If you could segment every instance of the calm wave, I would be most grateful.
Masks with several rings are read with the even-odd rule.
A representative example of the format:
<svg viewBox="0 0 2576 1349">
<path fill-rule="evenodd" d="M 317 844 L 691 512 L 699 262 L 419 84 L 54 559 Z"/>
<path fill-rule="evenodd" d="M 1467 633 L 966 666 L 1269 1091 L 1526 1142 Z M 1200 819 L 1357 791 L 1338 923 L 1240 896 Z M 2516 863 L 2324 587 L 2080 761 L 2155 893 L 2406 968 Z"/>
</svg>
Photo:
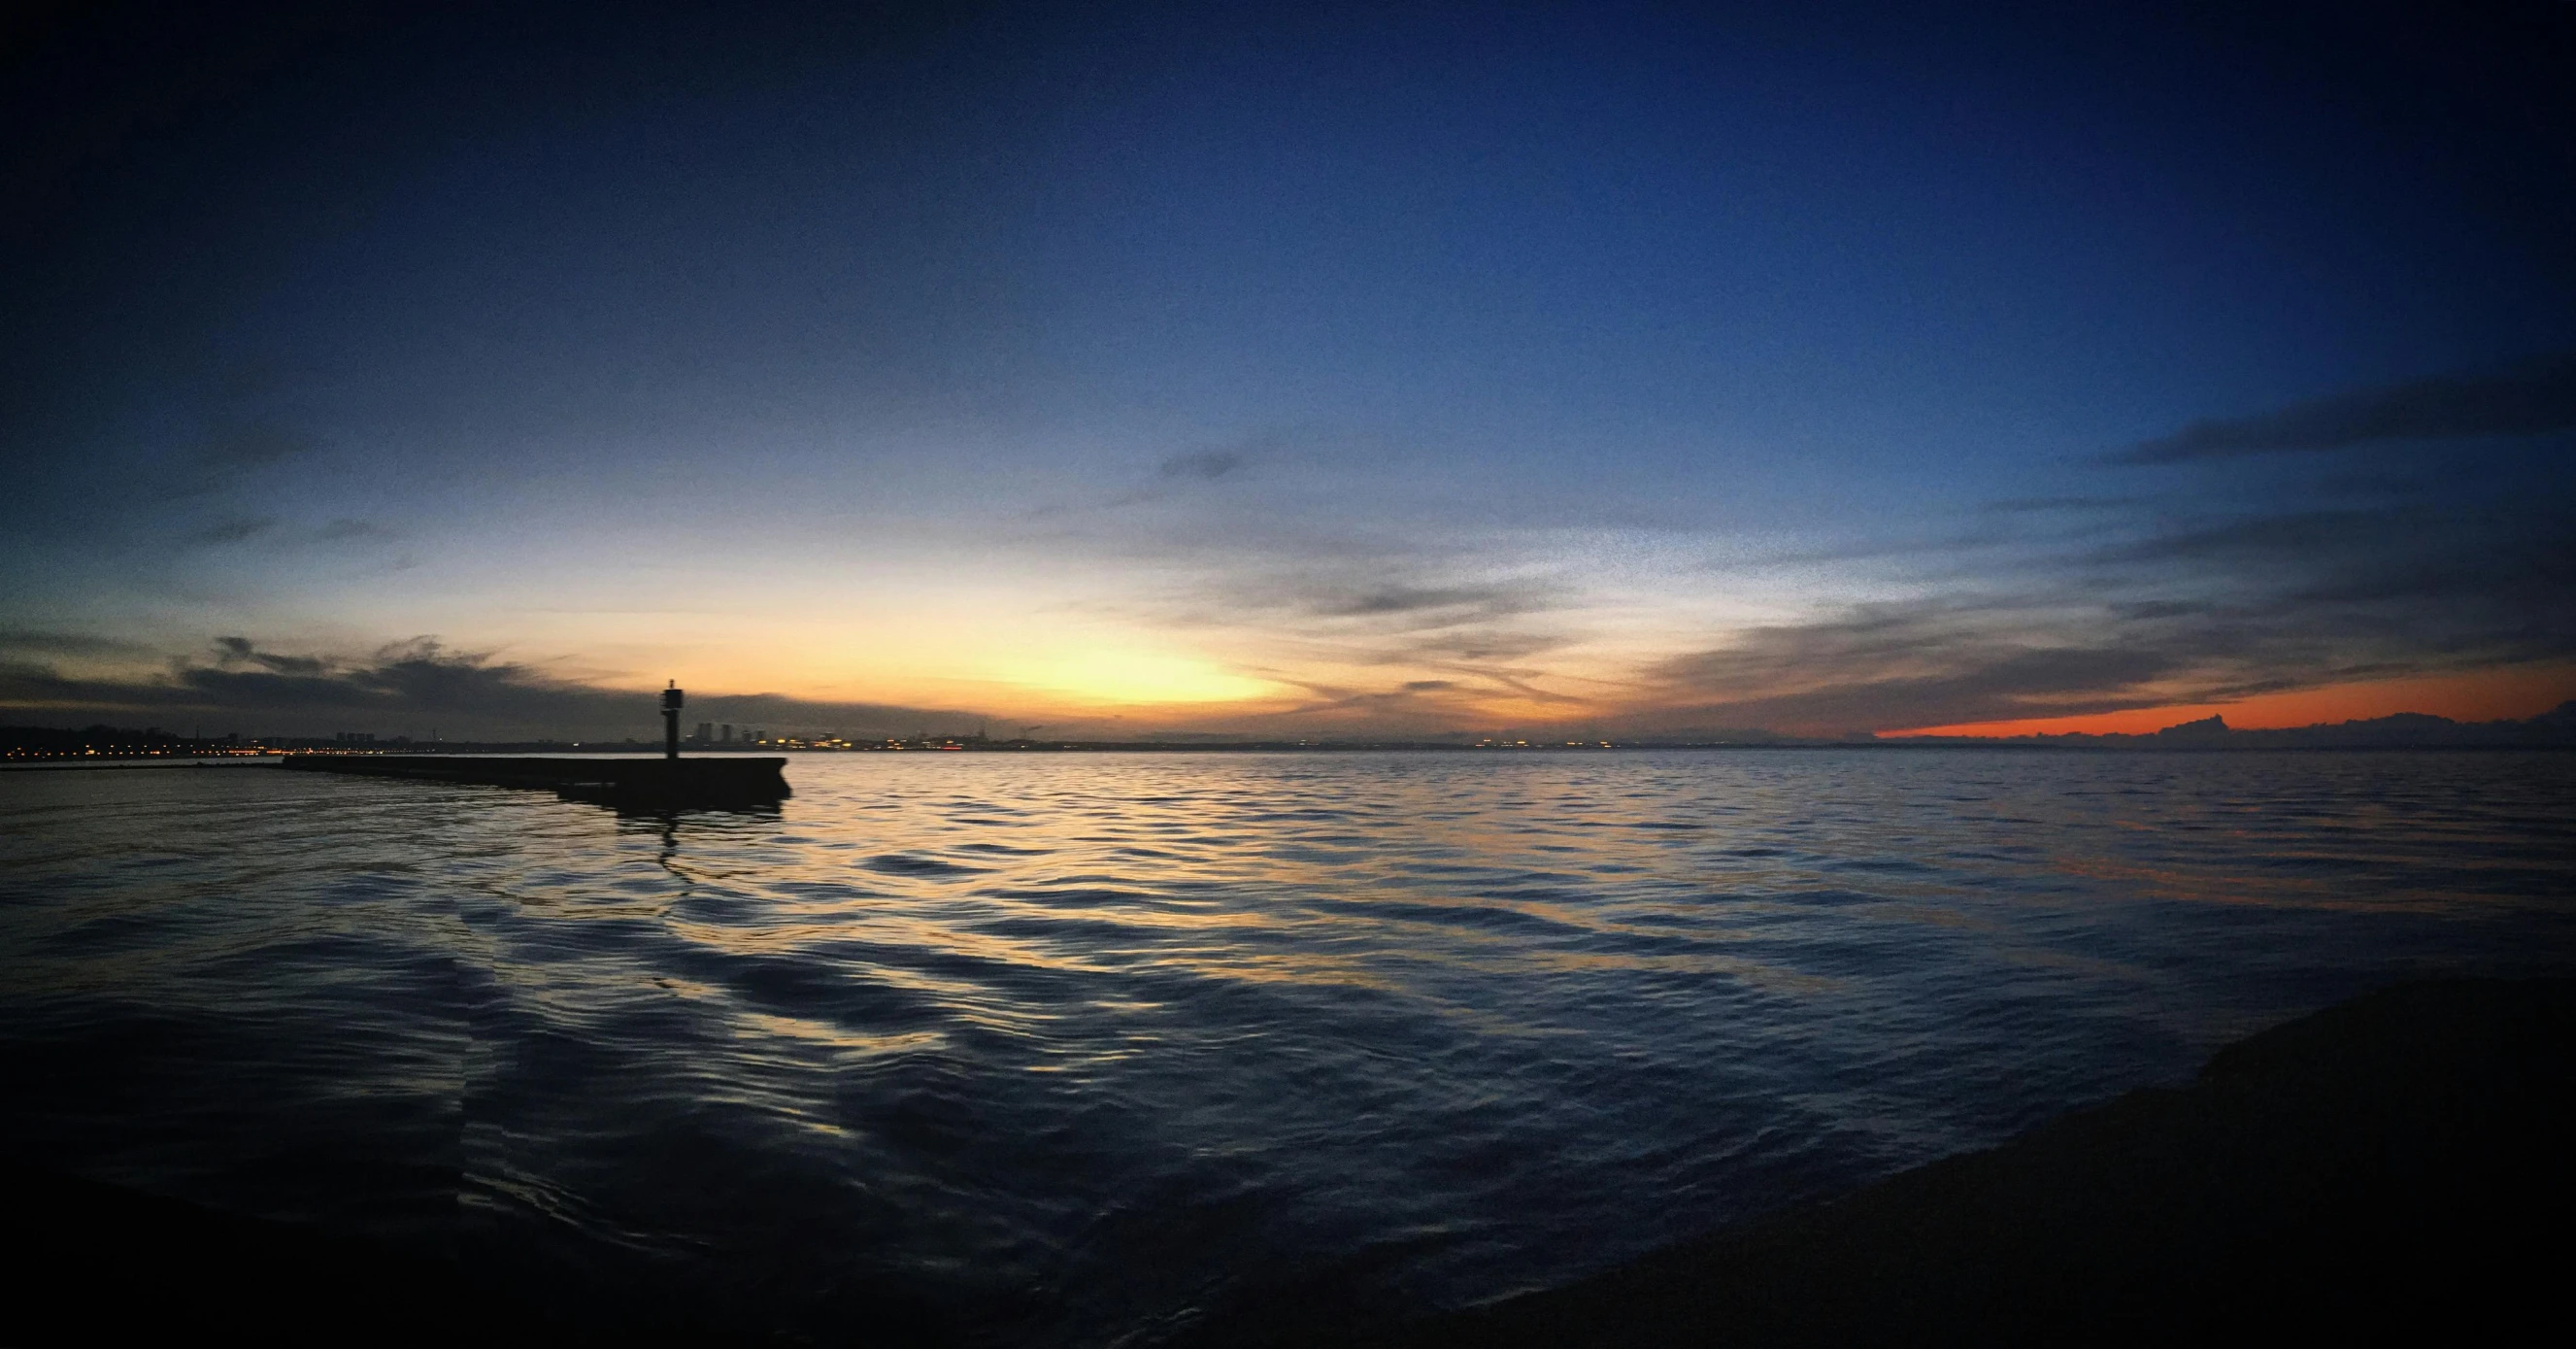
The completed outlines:
<svg viewBox="0 0 2576 1349">
<path fill-rule="evenodd" d="M 733 1327 L 1032 1344 L 1148 1342 L 1206 1311 L 1304 1295 L 1442 1306 L 1552 1283 L 1691 1233 L 2005 1136 L 2073 1105 L 2188 1072 L 2217 1041 L 2410 972 L 2567 970 L 2576 951 L 2576 754 L 2127 754 L 1755 751 L 1528 755 L 858 755 L 796 759 L 780 813 L 634 819 L 524 791 L 225 768 L 0 775 L 0 1067 L 11 1087 L 7 1138 L 25 1159 L 236 1208 L 448 1247 L 535 1296 L 696 1314 Z"/>
</svg>

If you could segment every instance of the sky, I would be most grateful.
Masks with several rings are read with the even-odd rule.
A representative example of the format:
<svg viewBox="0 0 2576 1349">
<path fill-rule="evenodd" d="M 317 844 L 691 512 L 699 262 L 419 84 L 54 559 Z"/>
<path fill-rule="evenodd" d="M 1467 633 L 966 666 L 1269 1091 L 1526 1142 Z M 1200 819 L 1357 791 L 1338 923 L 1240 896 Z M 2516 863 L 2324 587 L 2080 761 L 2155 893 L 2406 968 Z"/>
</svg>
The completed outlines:
<svg viewBox="0 0 2576 1349">
<path fill-rule="evenodd" d="M 268 734 L 655 735 L 651 691 L 677 679 L 698 718 L 789 730 L 1289 737 L 2152 728 L 2210 714 L 2258 727 L 2417 711 L 2477 720 L 2536 715 L 2576 692 L 2576 321 L 2576 6 L 2485 7 L 1466 6 L 48 7 L 8 22 L 7 275 L 0 279 L 0 719 Z"/>
</svg>

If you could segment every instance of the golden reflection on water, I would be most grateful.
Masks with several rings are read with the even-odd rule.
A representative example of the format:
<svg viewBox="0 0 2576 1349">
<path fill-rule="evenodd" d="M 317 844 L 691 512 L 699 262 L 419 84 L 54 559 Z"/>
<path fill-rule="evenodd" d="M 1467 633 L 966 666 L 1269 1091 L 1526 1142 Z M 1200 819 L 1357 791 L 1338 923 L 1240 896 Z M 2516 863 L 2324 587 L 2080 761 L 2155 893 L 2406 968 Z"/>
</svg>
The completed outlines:
<svg viewBox="0 0 2576 1349">
<path fill-rule="evenodd" d="M 1690 759 L 1639 775 L 1630 760 L 1487 761 L 1338 759 L 1095 756 L 1081 761 L 989 755 L 808 757 L 793 765 L 799 793 L 775 819 L 681 816 L 634 828 L 676 888 L 609 898 L 549 880 L 512 897 L 590 918 L 659 914 L 682 939 L 745 957 L 784 956 L 845 943 L 937 952 L 999 968 L 1096 976 L 1150 966 L 1204 979 L 1400 993 L 1421 967 L 1485 976 L 1622 972 L 1723 977 L 1808 996 L 1831 992 L 1846 979 L 1760 955 L 1778 925 L 1816 919 L 1819 898 L 1834 904 L 1838 922 L 1949 930 L 1984 937 L 2019 961 L 2108 974 L 2119 962 L 2016 945 L 2009 936 L 2034 904 L 2167 902 L 2363 913 L 2456 911 L 2457 892 L 2381 885 L 2357 893 L 2349 875 L 2283 873 L 2280 863 L 2351 857 L 2296 835 L 2296 812 L 2178 792 L 2079 795 L 2017 789 L 2001 755 L 1971 761 L 1985 781 L 1936 793 L 1848 772 L 1825 801 L 1799 773 Z M 933 996 L 971 998 L 978 979 L 880 967 L 870 977 Z M 2389 827 L 2388 803 L 2354 799 L 2335 818 L 2344 829 Z M 715 898 L 744 909 L 713 921 L 672 911 L 680 900 Z M 2231 852 L 2259 844 L 2269 869 L 2243 868 Z"/>
<path fill-rule="evenodd" d="M 68 1038 L 213 1026 L 213 1051 L 180 1037 L 166 1111 L 235 1090 L 214 1137 L 263 1140 L 268 1126 L 354 1100 L 353 1138 L 407 1096 L 430 1151 L 400 1154 L 403 1175 L 471 1175 L 464 1206 L 619 1250 L 751 1250 L 785 1210 L 875 1252 L 905 1287 L 1104 1290 L 1100 1326 L 1179 1313 L 1117 1279 L 1174 1266 L 1189 1291 L 1283 1253 L 1375 1260 L 1450 1297 L 1488 1297 L 1729 1218 L 1753 1195 L 1856 1180 L 2006 1134 L 2077 1103 L 2193 1067 L 2209 1044 L 2398 971 L 2503 968 L 2576 956 L 2565 910 L 2576 883 L 2576 756 L 2113 756 L 1841 752 L 1575 755 L 845 755 L 793 759 L 794 797 L 773 813 L 624 816 L 540 793 L 263 771 L 0 780 L 0 1011 Z M 132 1143 L 128 1159 L 191 1155 L 164 1133 Z M 1201 1221 L 1236 1243 L 1151 1244 Z"/>
</svg>

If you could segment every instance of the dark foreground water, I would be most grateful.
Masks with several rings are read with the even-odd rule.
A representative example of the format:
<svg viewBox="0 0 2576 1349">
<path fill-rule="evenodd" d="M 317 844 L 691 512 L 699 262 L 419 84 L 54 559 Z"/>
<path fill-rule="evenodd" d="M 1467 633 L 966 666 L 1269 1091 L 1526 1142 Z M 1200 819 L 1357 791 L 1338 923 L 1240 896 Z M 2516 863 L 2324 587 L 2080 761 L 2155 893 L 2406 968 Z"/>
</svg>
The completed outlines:
<svg viewBox="0 0 2576 1349">
<path fill-rule="evenodd" d="M 2074 1105 L 2189 1072 L 2217 1042 L 2405 974 L 2576 969 L 2576 755 L 1743 752 L 1529 755 L 860 755 L 796 759 L 779 813 L 633 818 L 521 791 L 225 768 L 0 774 L 0 1127 L 18 1159 L 214 1203 L 446 1249 L 536 1297 L 767 1330 L 1055 1346 L 1150 1342 L 1205 1314 L 1276 1298 L 1447 1306 L 1559 1281 L 1691 1233 L 2010 1134 Z"/>
</svg>

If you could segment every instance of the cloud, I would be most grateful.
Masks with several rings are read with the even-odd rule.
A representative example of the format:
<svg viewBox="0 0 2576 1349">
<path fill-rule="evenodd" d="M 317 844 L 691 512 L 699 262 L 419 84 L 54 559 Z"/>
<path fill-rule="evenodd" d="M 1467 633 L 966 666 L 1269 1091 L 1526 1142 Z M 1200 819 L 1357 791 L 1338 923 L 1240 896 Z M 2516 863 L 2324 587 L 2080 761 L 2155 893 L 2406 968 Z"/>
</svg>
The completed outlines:
<svg viewBox="0 0 2576 1349">
<path fill-rule="evenodd" d="M 2448 375 L 2318 400 L 2251 417 L 2199 421 L 2170 436 L 2143 442 L 2108 456 L 2108 462 L 2137 465 L 2210 460 L 2273 452 L 2334 450 L 2373 442 L 2534 435 L 2576 428 L 2576 352 L 2540 358 L 2498 371 Z"/>
<path fill-rule="evenodd" d="M 1383 585 L 1354 590 L 1327 587 L 1308 596 L 1307 611 L 1326 617 L 1426 619 L 1440 626 L 1514 616 L 1550 606 L 1551 600 L 1546 587 L 1522 582 L 1506 582 L 1443 586 Z"/>
<path fill-rule="evenodd" d="M 1812 734 L 2108 711 L 2163 702 L 2152 686 L 2184 667 L 2185 654 L 2144 643 L 2055 639 L 2036 627 L 2005 627 L 1956 613 L 1909 613 L 1868 607 L 1831 621 L 1753 629 L 1725 647 L 1674 657 L 1647 671 L 1651 704 L 1621 720 L 1639 726 L 1726 724 Z"/>
<path fill-rule="evenodd" d="M 1291 681 L 1311 696 L 1290 707 L 1237 719 L 1237 727 L 1257 734 L 1316 733 L 1425 735 L 1453 732 L 1475 717 L 1470 690 L 1453 680 L 1415 680 L 1391 688 L 1365 689 L 1312 681 Z"/>
<path fill-rule="evenodd" d="M 314 437 L 300 430 L 269 422 L 252 422 L 224 427 L 198 452 L 195 461 L 200 468 L 216 472 L 237 472 L 271 465 L 308 453 L 318 445 Z"/>
<path fill-rule="evenodd" d="M 12 628 L 0 630 L 0 652 L 23 653 L 81 658 L 120 658 L 129 659 L 151 655 L 150 649 L 138 643 L 80 633 Z"/>
<path fill-rule="evenodd" d="M 2365 508 L 2291 508 L 2120 522 L 2129 538 L 2053 550 L 2018 570 L 1937 591 L 1915 604 L 1856 605 L 1807 621 L 1761 627 L 1648 666 L 1628 704 L 1629 726 L 1741 725 L 1813 734 L 2070 715 L 2233 698 L 2358 680 L 2488 669 L 2576 658 L 2576 540 L 2567 486 L 2543 475 L 2489 499 L 2407 501 Z"/>
<path fill-rule="evenodd" d="M 255 664 L 273 673 L 306 676 L 319 675 L 326 670 L 328 663 L 317 657 L 284 655 L 259 651 L 250 640 L 237 636 L 225 636 L 215 639 L 217 666 L 227 668 L 244 663 Z"/>
<path fill-rule="evenodd" d="M 1281 570 L 1229 580 L 1216 589 L 1217 603 L 1234 613 L 1295 622 L 1321 620 L 1388 633 L 1421 632 L 1487 624 L 1564 607 L 1575 598 L 1564 584 L 1548 579 L 1447 580 L 1383 576 L 1399 564 L 1379 558 L 1368 568 L 1377 576 L 1352 576 L 1339 571 Z"/>
<path fill-rule="evenodd" d="M 319 448 L 319 441 L 308 433 L 270 419 L 222 421 L 196 449 L 182 456 L 163 482 L 163 495 L 176 499 L 203 497 L 225 492 L 260 470 L 310 454 Z"/>
<path fill-rule="evenodd" d="M 1036 505 L 1021 514 L 1027 520 L 1059 520 L 1090 510 L 1118 511 L 1133 507 L 1156 505 L 1187 498 L 1195 486 L 1220 482 L 1243 475 L 1257 459 L 1275 450 L 1285 441 L 1274 433 L 1251 437 L 1232 448 L 1218 448 L 1174 454 L 1160 461 L 1146 484 L 1127 488 L 1088 506 L 1072 502 L 1056 502 Z"/>
<path fill-rule="evenodd" d="M 2469 628 L 2562 633 L 2576 647 L 2576 536 L 2567 529 L 2567 514 L 2543 498 L 2523 504 L 2482 503 L 2271 512 L 2186 528 L 2102 550 L 2086 561 L 2118 571 L 2165 564 L 2207 586 L 2234 593 L 2229 608 L 2311 628 L 2330 622 L 2365 629 L 2372 617 L 2431 639 L 2458 641 Z"/>
<path fill-rule="evenodd" d="M 224 547 L 264 538 L 291 545 L 329 544 L 364 545 L 397 542 L 403 537 L 399 532 L 371 522 L 347 518 L 337 519 L 317 528 L 288 530 L 272 517 L 237 517 L 219 520 L 195 529 L 181 536 L 186 545 L 205 548 Z"/>
<path fill-rule="evenodd" d="M 186 542 L 199 546 L 223 546 L 244 542 L 269 532 L 276 526 L 273 520 L 262 518 L 237 518 L 218 522 L 194 530 L 185 536 Z"/>
<path fill-rule="evenodd" d="M 1564 635 L 1484 627 L 1432 633 L 1383 651 L 1380 658 L 1390 663 L 1409 661 L 1458 661 L 1476 663 L 1496 661 L 1518 661 L 1572 645 L 1574 639 Z"/>
<path fill-rule="evenodd" d="M 1501 693 L 1522 702 L 1571 702 L 1543 685 L 1549 672 L 1526 665 L 1529 658 L 1574 644 L 1569 633 L 1545 631 L 1541 616 L 1579 608 L 1580 597 L 1567 583 L 1546 576 L 1467 579 L 1439 576 L 1436 565 L 1379 555 L 1348 569 L 1283 568 L 1216 581 L 1181 611 L 1180 621 L 1192 626 L 1221 626 L 1256 634 L 1266 645 L 1301 647 L 1304 656 L 1344 667 L 1376 667 L 1410 677 L 1390 691 L 1317 688 L 1320 700 L 1291 715 L 1374 711 L 1411 726 L 1421 724 L 1424 696 L 1436 696 L 1457 729 L 1478 723 L 1474 701 Z"/>
<path fill-rule="evenodd" d="M 2213 612 L 2215 606 L 2204 601 L 2141 600 L 2116 603 L 2109 606 L 2109 612 L 2116 617 L 2141 620 L 2195 616 Z"/>
<path fill-rule="evenodd" d="M 184 662 L 160 676 L 128 679 L 72 677 L 41 661 L 0 662 L 0 707 L 12 716 L 62 723 L 185 715 L 228 722 L 225 729 L 268 735 L 318 735 L 342 728 L 424 736 L 434 728 L 447 738 L 653 739 L 660 733 L 655 693 L 558 678 L 532 666 L 449 649 L 433 638 L 414 638 L 357 658 L 267 651 L 245 636 L 217 637 L 211 662 Z M 870 703 L 805 700 L 769 694 L 692 696 L 692 718 L 758 725 L 766 729 L 864 734 L 963 729 L 979 719 L 971 712 Z"/>
<path fill-rule="evenodd" d="M 1219 450 L 1180 454 L 1164 460 L 1158 467 L 1158 473 L 1162 478 L 1213 481 L 1231 476 L 1242 471 L 1249 461 L 1245 453 L 1229 450 Z"/>
<path fill-rule="evenodd" d="M 2151 497 L 2030 496 L 1926 522 L 1926 538 L 1873 538 L 1870 569 L 1818 569 L 1789 600 L 1808 616 L 1749 628 L 1679 628 L 1682 613 L 1743 612 L 1717 603 L 1744 577 L 1766 585 L 1782 564 L 1754 548 L 1712 549 L 1617 572 L 1615 549 L 1543 546 L 1491 531 L 1408 536 L 1224 518 L 1187 537 L 1140 527 L 1135 551 L 1165 588 L 1101 608 L 1262 662 L 1261 675 L 1307 695 L 1191 716 L 1131 713 L 1162 728 L 1265 734 L 1421 734 L 1562 721 L 1614 734 L 1717 725 L 1813 734 L 2077 714 L 2248 696 L 2358 679 L 2458 672 L 2576 658 L 2576 484 L 2560 457 L 2483 456 L 2471 467 L 2387 456 L 2388 490 L 2350 491 L 2318 473 L 2198 496 L 2174 487 Z M 658 729 L 647 695 L 556 677 L 539 667 L 412 642 L 369 653 L 278 650 L 234 636 L 169 676 L 65 689 L 35 661 L 79 653 L 24 645 L 13 675 L 29 698 L 242 709 L 247 732 L 334 729 L 646 739 Z M 693 698 L 689 719 L 864 733 L 972 728 L 971 713 L 750 695 Z M 1832 605 L 1815 597 L 1855 572 L 1879 594 L 1910 593 L 1915 601 Z M 339 532 L 359 541 L 377 529 L 352 520 Z M 1686 601 L 1659 611 L 1659 585 Z M 295 525 L 278 535 L 310 540 L 315 526 Z"/>
<path fill-rule="evenodd" d="M 397 531 L 372 522 L 342 517 L 319 528 L 314 537 L 323 542 L 389 542 L 402 537 Z"/>
<path fill-rule="evenodd" d="M 2087 513 L 2119 510 L 2136 506 L 2139 502 L 2134 497 L 2059 496 L 2002 499 L 1988 503 L 1977 509 L 1982 513 L 1992 515 L 2016 515 L 2066 513 Z"/>
</svg>

